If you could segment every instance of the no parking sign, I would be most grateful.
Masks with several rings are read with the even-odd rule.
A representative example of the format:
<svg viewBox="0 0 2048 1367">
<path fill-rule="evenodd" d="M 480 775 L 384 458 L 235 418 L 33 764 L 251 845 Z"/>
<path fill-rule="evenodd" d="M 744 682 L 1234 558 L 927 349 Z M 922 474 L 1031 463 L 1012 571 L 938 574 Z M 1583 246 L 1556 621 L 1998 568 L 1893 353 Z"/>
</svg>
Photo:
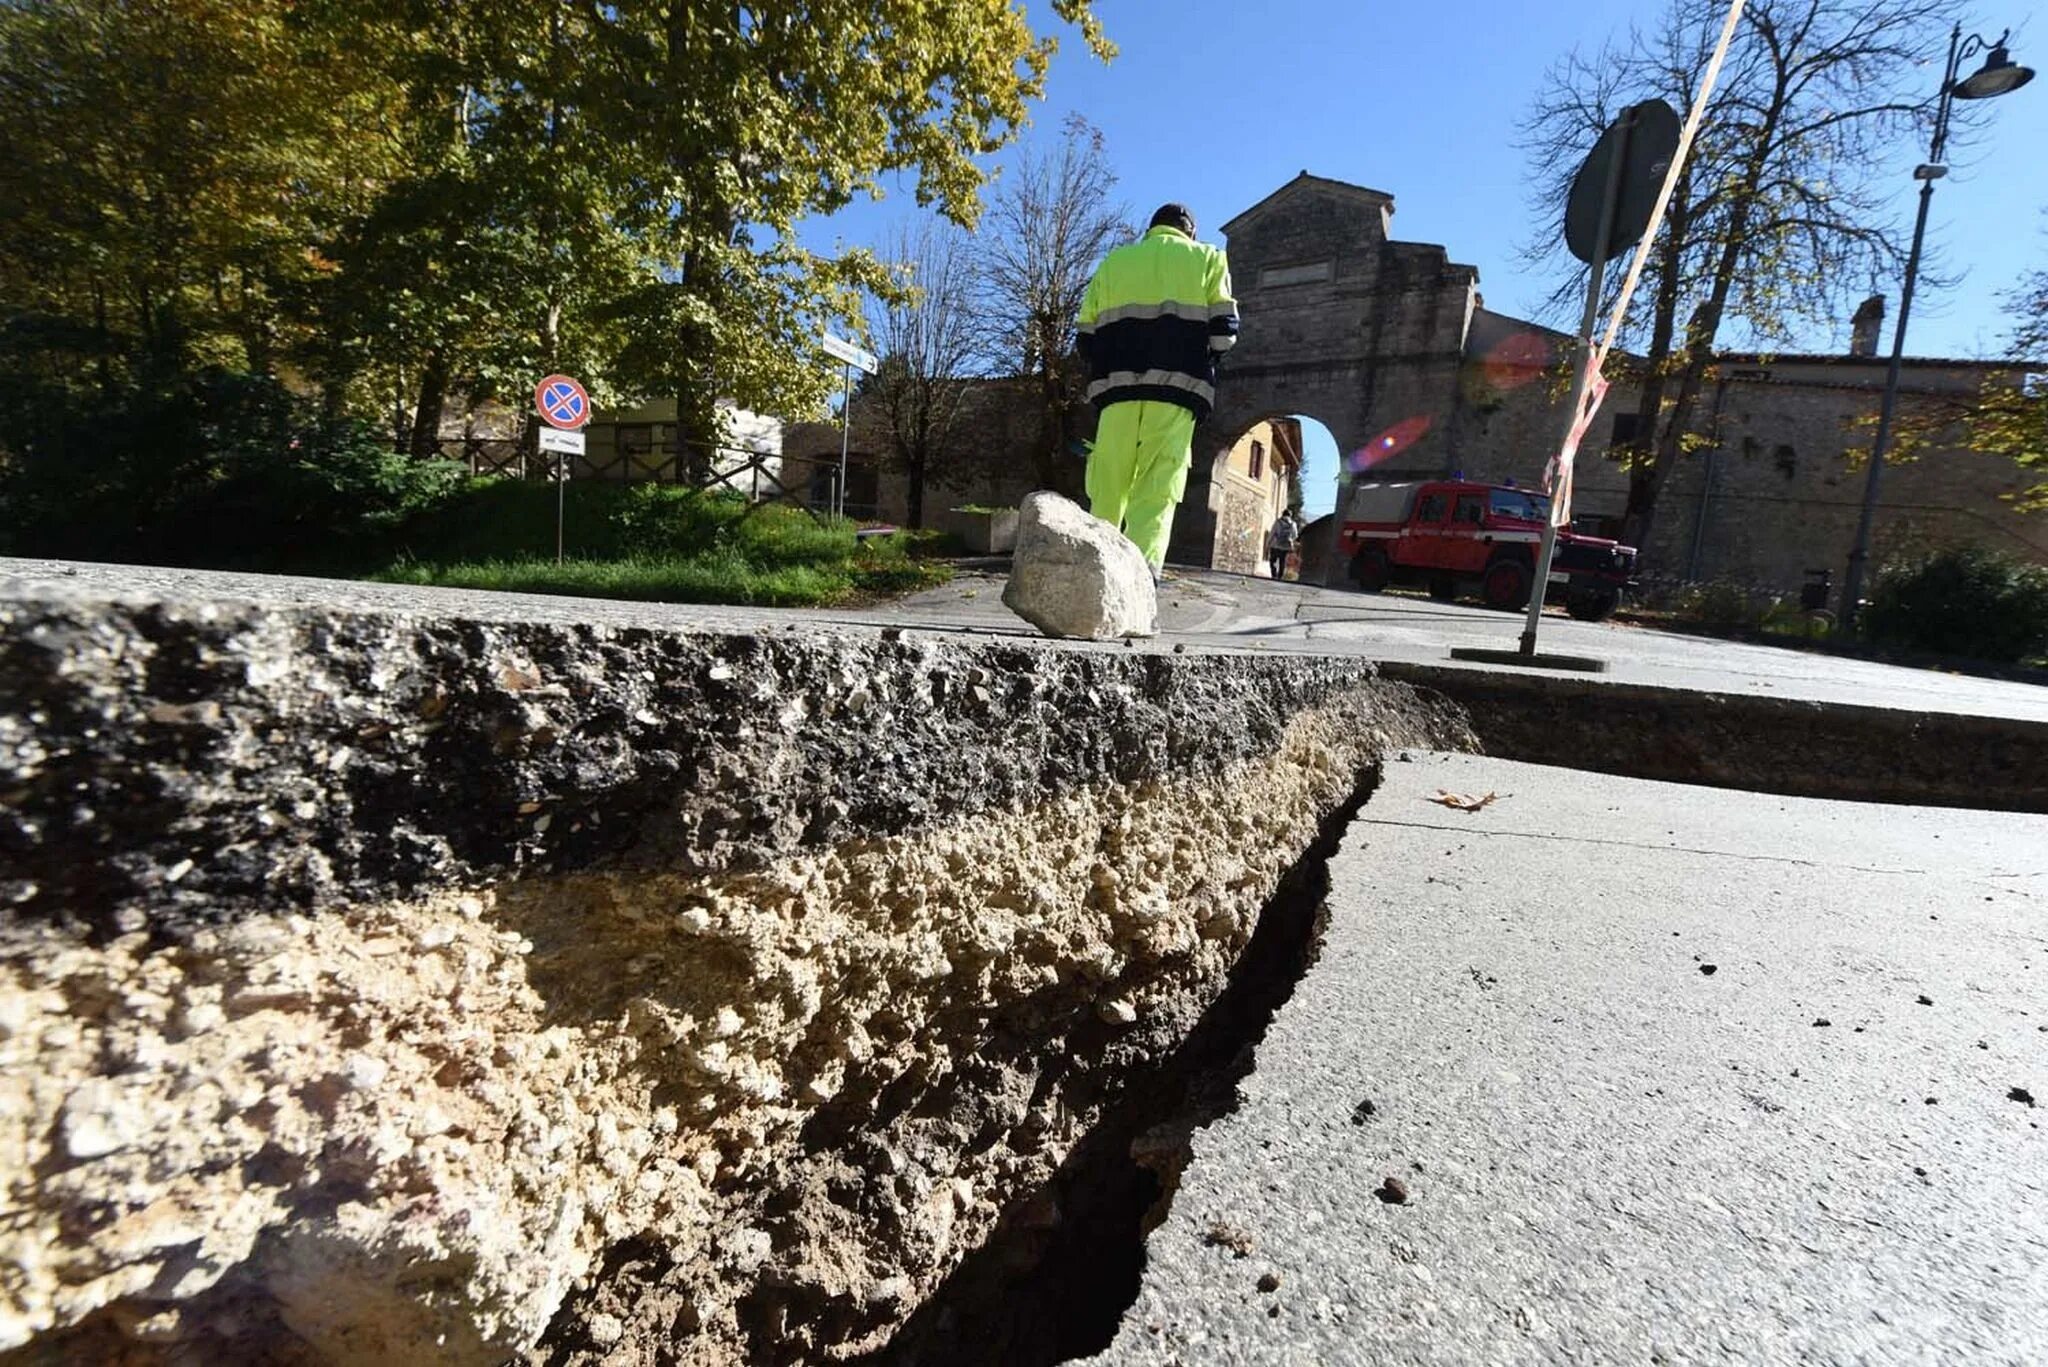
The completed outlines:
<svg viewBox="0 0 2048 1367">
<path fill-rule="evenodd" d="M 580 429 L 590 421 L 591 408 L 587 393 L 580 383 L 567 376 L 556 374 L 544 378 L 535 389 L 535 402 L 538 413 L 551 427 L 568 430 Z"/>
</svg>

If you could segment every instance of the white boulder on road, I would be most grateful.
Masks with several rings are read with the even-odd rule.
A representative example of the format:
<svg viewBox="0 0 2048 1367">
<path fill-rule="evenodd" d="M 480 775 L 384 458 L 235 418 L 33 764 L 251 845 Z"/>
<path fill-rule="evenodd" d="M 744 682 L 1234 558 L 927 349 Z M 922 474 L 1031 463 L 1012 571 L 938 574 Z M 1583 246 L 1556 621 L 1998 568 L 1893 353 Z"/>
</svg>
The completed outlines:
<svg viewBox="0 0 2048 1367">
<path fill-rule="evenodd" d="M 1010 579 L 1002 596 L 1005 605 L 1049 636 L 1094 640 L 1153 636 L 1157 631 L 1157 597 L 1149 566 L 1135 546 L 1120 532 L 1060 495 L 1042 492 L 1030 495 L 1023 501 Z"/>
</svg>

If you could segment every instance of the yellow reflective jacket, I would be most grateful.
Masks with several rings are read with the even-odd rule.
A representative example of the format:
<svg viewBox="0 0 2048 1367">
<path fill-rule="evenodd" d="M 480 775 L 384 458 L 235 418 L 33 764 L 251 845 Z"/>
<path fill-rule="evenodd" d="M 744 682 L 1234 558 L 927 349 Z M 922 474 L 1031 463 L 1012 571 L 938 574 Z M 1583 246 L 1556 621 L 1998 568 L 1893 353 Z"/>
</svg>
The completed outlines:
<svg viewBox="0 0 2048 1367">
<path fill-rule="evenodd" d="M 1176 404 L 1206 418 L 1215 400 L 1216 360 L 1234 344 L 1240 327 L 1225 252 L 1194 240 L 1177 229 L 1163 226 L 1151 228 L 1141 240 L 1112 251 L 1098 268 L 1085 293 L 1078 324 L 1078 347 L 1089 368 L 1088 398 L 1098 409 L 1118 402 L 1157 401 Z"/>
</svg>

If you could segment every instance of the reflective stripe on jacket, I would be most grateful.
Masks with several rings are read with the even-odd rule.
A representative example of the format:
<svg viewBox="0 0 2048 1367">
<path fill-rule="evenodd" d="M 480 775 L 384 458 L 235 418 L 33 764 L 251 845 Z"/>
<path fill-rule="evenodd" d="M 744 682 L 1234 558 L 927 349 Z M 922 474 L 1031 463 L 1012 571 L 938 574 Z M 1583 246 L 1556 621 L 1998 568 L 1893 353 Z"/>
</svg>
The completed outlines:
<svg viewBox="0 0 2048 1367">
<path fill-rule="evenodd" d="M 1118 402 L 1157 401 L 1176 404 L 1206 418 L 1215 399 L 1216 360 L 1235 343 L 1240 325 L 1225 253 L 1169 227 L 1154 227 L 1139 241 L 1112 251 L 1093 275 L 1085 294 L 1078 325 L 1078 348 L 1089 366 L 1088 399 L 1099 408 Z"/>
</svg>

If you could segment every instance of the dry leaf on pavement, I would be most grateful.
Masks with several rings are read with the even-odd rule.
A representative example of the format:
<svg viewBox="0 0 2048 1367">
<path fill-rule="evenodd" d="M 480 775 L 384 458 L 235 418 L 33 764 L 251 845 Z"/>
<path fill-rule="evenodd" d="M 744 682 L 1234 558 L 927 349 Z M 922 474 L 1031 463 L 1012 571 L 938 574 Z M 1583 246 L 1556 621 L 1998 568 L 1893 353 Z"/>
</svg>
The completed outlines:
<svg viewBox="0 0 2048 1367">
<path fill-rule="evenodd" d="M 1478 811 L 1505 796 L 1492 791 L 1478 797 L 1455 793 L 1445 790 L 1440 790 L 1428 800 L 1455 809 L 1470 812 Z"/>
</svg>

